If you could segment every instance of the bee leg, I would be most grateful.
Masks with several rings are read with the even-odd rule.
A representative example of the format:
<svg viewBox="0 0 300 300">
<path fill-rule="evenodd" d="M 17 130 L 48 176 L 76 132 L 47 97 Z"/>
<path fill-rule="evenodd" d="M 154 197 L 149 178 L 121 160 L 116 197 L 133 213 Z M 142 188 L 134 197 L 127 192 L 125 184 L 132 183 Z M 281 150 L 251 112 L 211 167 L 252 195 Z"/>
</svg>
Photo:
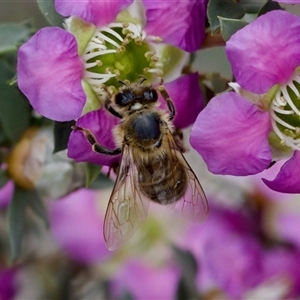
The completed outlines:
<svg viewBox="0 0 300 300">
<path fill-rule="evenodd" d="M 172 120 L 174 118 L 175 114 L 176 110 L 175 112 L 175 107 L 172 100 L 171 99 L 165 88 L 161 85 L 158 88 L 158 89 L 160 92 L 162 96 L 166 102 L 170 112 L 170 120 Z"/>
<path fill-rule="evenodd" d="M 90 130 L 77 126 L 72 126 L 73 130 L 75 130 L 82 131 L 86 138 L 92 146 L 93 151 L 94 151 L 101 154 L 112 155 L 117 155 L 121 153 L 121 149 L 117 148 L 115 149 L 111 149 L 101 145 L 98 143 L 95 137 Z"/>
<path fill-rule="evenodd" d="M 175 128 L 174 133 L 173 131 L 173 136 L 179 149 L 182 153 L 186 152 L 186 148 L 184 147 L 183 138 L 183 133 L 181 129 L 179 128 Z"/>
<path fill-rule="evenodd" d="M 105 108 L 113 115 L 119 118 L 122 118 L 122 115 L 120 114 L 111 107 L 110 104 L 111 103 L 110 100 L 106 100 L 105 103 Z"/>
</svg>

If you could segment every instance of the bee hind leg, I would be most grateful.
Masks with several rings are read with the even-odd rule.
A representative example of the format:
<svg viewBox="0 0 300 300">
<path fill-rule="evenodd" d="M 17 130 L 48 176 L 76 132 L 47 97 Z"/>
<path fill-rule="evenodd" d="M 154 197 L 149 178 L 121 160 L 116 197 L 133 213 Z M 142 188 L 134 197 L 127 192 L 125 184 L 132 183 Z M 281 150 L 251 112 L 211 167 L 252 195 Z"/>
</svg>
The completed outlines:
<svg viewBox="0 0 300 300">
<path fill-rule="evenodd" d="M 90 130 L 77 126 L 72 126 L 73 130 L 77 130 L 83 132 L 83 133 L 88 141 L 92 146 L 93 151 L 94 151 L 101 154 L 112 155 L 117 155 L 121 153 L 121 149 L 117 148 L 115 149 L 111 149 L 99 144 L 96 139 L 92 132 Z"/>
<path fill-rule="evenodd" d="M 158 88 L 162 96 L 166 102 L 169 110 L 170 111 L 170 115 L 169 119 L 172 120 L 175 116 L 175 111 L 176 113 L 175 107 L 172 100 L 166 90 L 163 85 L 160 85 Z"/>
</svg>

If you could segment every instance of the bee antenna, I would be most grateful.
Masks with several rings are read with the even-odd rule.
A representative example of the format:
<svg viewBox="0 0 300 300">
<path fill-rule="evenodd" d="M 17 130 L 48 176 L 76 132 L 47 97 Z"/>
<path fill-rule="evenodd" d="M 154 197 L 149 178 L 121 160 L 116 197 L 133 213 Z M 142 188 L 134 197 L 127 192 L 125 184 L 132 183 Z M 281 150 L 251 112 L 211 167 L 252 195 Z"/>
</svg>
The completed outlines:
<svg viewBox="0 0 300 300">
<path fill-rule="evenodd" d="M 145 81 L 148 79 L 144 76 L 142 75 L 138 76 L 140 77 L 140 80 L 138 84 L 140 85 Z"/>
<path fill-rule="evenodd" d="M 122 84 L 128 88 L 129 88 L 128 84 L 124 81 L 120 80 L 117 81 L 121 84 Z"/>
</svg>

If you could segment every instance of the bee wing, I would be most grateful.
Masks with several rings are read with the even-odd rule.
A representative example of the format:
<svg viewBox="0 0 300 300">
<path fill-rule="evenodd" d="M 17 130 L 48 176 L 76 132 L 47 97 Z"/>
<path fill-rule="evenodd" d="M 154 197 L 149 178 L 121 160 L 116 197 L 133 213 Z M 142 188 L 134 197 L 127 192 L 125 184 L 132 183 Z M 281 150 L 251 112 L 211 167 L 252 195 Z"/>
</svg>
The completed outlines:
<svg viewBox="0 0 300 300">
<path fill-rule="evenodd" d="M 108 205 L 104 222 L 104 237 L 108 250 L 114 250 L 118 248 L 134 234 L 141 222 L 145 220 L 150 202 L 140 191 L 137 181 L 138 172 L 133 160 L 132 150 L 128 145 L 123 146 L 122 158 L 118 174 Z"/>
<path fill-rule="evenodd" d="M 184 194 L 181 198 L 170 205 L 177 211 L 186 218 L 195 222 L 204 222 L 206 219 L 209 211 L 208 204 L 205 194 L 197 177 L 193 171 L 184 157 L 173 136 L 170 131 L 168 138 L 170 146 L 170 150 L 172 154 L 171 159 L 177 160 L 181 163 L 184 168 L 186 172 L 188 181 L 187 184 L 187 188 Z"/>
</svg>

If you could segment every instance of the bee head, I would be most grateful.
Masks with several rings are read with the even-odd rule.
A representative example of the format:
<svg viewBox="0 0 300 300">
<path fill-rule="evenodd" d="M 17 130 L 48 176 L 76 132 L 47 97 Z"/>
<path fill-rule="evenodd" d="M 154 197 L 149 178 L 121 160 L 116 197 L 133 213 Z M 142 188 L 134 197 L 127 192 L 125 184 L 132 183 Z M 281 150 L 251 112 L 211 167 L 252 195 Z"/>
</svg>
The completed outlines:
<svg viewBox="0 0 300 300">
<path fill-rule="evenodd" d="M 128 106 L 131 107 L 135 104 L 138 103 L 142 106 L 146 104 L 153 103 L 157 101 L 158 97 L 157 91 L 154 88 L 150 87 L 140 87 L 142 88 L 136 87 L 138 88 L 126 88 L 119 92 L 115 95 L 115 104 L 120 107 L 124 107 Z"/>
</svg>

